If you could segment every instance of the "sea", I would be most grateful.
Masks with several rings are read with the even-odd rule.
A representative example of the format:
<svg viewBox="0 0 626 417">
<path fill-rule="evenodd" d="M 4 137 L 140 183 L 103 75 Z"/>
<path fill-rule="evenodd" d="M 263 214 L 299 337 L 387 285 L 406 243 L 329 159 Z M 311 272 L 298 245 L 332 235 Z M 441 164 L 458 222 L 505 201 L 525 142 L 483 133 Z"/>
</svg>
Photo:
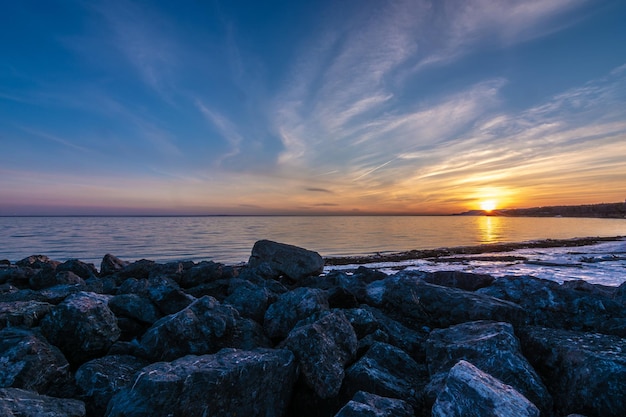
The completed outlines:
<svg viewBox="0 0 626 417">
<path fill-rule="evenodd" d="M 496 243 L 509 243 L 548 239 L 566 239 L 580 237 L 626 236 L 626 219 L 508 217 L 486 216 L 171 216 L 157 217 L 57 216 L 51 217 L 0 217 L 0 258 L 14 262 L 34 254 L 42 254 L 59 261 L 78 259 L 99 266 L 104 255 L 110 253 L 124 260 L 150 259 L 159 262 L 186 260 L 198 261 L 207 260 L 229 264 L 239 264 L 247 261 L 254 243 L 262 238 L 299 246 L 319 252 L 323 257 L 333 257 L 392 253 L 404 251 Z M 532 263 L 504 263 L 466 260 L 447 264 L 434 264 L 421 260 L 370 265 L 391 272 L 400 269 L 440 270 L 445 269 L 491 273 L 495 275 L 528 274 L 557 280 L 578 279 L 609 285 L 620 285 L 626 278 L 626 241 L 604 243 L 586 248 L 557 248 L 518 250 L 523 256 L 532 259 Z M 588 265 L 580 259 L 610 257 Z"/>
</svg>

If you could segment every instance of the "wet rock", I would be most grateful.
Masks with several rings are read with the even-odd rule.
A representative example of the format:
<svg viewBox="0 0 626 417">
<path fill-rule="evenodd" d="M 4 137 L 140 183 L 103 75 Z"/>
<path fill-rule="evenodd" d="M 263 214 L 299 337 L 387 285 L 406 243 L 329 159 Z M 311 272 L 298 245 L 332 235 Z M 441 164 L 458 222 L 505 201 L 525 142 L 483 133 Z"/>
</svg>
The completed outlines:
<svg viewBox="0 0 626 417">
<path fill-rule="evenodd" d="M 260 240 L 255 243 L 248 263 L 250 268 L 255 268 L 260 271 L 268 278 L 277 278 L 283 275 L 295 281 L 313 275 L 319 275 L 323 270 L 324 262 L 321 256 L 316 252 L 294 246 L 267 240 Z"/>
<path fill-rule="evenodd" d="M 188 354 L 205 354 L 214 353 L 225 347 L 240 347 L 237 341 L 248 340 L 245 336 L 237 333 L 238 326 L 243 322 L 236 309 L 229 305 L 220 303 L 212 297 L 206 296 L 197 300 L 186 308 L 177 313 L 165 317 L 154 323 L 152 327 L 148 329 L 141 339 L 140 343 L 146 357 L 154 361 L 170 361 Z M 252 331 L 259 331 L 261 327 L 252 327 Z"/>
<path fill-rule="evenodd" d="M 84 403 L 80 401 L 72 399 L 64 399 L 40 395 L 31 391 L 15 388 L 2 388 L 0 391 L 0 415 L 7 417 L 66 417 L 84 417 L 86 414 Z"/>
<path fill-rule="evenodd" d="M 574 330 L 591 331 L 626 336 L 626 307 L 614 299 L 592 292 L 576 290 L 562 286 L 555 282 L 528 276 L 507 276 L 496 280 L 491 286 L 478 290 L 480 294 L 485 294 L 514 302 L 525 308 L 528 313 L 530 324 Z"/>
<path fill-rule="evenodd" d="M 100 274 L 102 277 L 114 274 L 122 271 L 125 267 L 129 265 L 129 262 L 120 259 L 110 254 L 106 254 L 101 261 Z"/>
<path fill-rule="evenodd" d="M 281 416 L 285 413 L 297 375 L 296 360 L 289 350 L 276 350 L 260 349 L 252 351 L 225 349 L 216 354 L 199 356 L 190 355 L 172 362 L 159 362 L 144 368 L 138 375 L 132 386 L 121 391 L 111 399 L 107 413 L 108 417 L 142 417 L 174 415 L 179 416 Z"/>
<path fill-rule="evenodd" d="M 462 360 L 450 370 L 444 390 L 439 395 L 432 409 L 432 417 L 446 417 L 487 416 L 507 417 L 511 416 L 522 417 L 539 417 L 540 412 L 532 403 L 516 390 L 477 368 L 470 363 Z"/>
<path fill-rule="evenodd" d="M 426 354 L 430 374 L 443 373 L 447 374 L 451 368 L 461 360 L 465 360 L 504 383 L 511 386 L 527 398 L 541 410 L 544 415 L 549 415 L 552 411 L 552 399 L 548 391 L 531 365 L 522 354 L 519 342 L 511 325 L 507 323 L 487 321 L 479 321 L 460 324 L 446 329 L 437 329 L 432 331 L 426 343 Z"/>
<path fill-rule="evenodd" d="M 626 415 L 626 339 L 614 336 L 590 333 L 585 333 L 533 326 L 528 326 L 517 330 L 526 356 L 531 362 L 553 395 L 556 409 L 561 413 L 578 413 L 586 415 L 614 417 Z"/>
<path fill-rule="evenodd" d="M 70 396 L 73 392 L 72 380 L 68 362 L 59 349 L 53 346 L 40 334 L 27 329 L 13 328 L 6 328 L 0 331 L 0 387 L 21 388 L 52 396 Z"/>
<path fill-rule="evenodd" d="M 58 272 L 62 272 L 66 271 L 71 272 L 76 275 L 83 279 L 88 279 L 99 275 L 94 265 L 90 263 L 86 263 L 76 259 L 72 259 L 62 263 L 57 266 L 56 271 Z"/>
<path fill-rule="evenodd" d="M 426 275 L 424 279 L 426 282 L 437 285 L 461 289 L 468 291 L 473 291 L 491 285 L 495 278 L 493 276 L 486 274 L 479 274 L 460 271 L 436 271 Z"/>
<path fill-rule="evenodd" d="M 7 327 L 18 326 L 30 328 L 38 325 L 40 320 L 48 313 L 53 306 L 49 303 L 36 301 L 17 301 L 13 302 L 0 302 L 0 329 Z"/>
<path fill-rule="evenodd" d="M 120 336 L 120 330 L 118 326 L 116 317 L 107 304 L 109 297 L 92 293 L 81 292 L 69 297 L 51 310 L 41 322 L 41 329 L 46 338 L 53 344 L 61 349 L 71 364 L 76 365 L 105 354 L 108 349 Z"/>
<path fill-rule="evenodd" d="M 374 343 L 363 357 L 347 369 L 344 382 L 343 394 L 350 398 L 358 391 L 364 391 L 382 396 L 404 400 L 416 410 L 421 410 L 423 406 L 423 389 L 428 380 L 428 373 L 425 365 L 418 364 L 403 351 L 393 346 L 383 343 Z"/>
<path fill-rule="evenodd" d="M 299 321 L 307 317 L 316 312 L 329 309 L 326 291 L 317 289 L 303 288 L 298 288 L 294 290 L 280 295 L 276 302 L 270 305 L 265 314 L 263 325 L 267 335 L 273 339 L 284 339 L 295 325 Z"/>
<path fill-rule="evenodd" d="M 136 357 L 127 355 L 111 355 L 89 361 L 82 365 L 76 372 L 75 378 L 81 394 L 81 398 L 85 403 L 87 411 L 89 416 L 103 416 L 108 404 L 110 400 L 114 395 L 134 382 L 138 372 L 149 363 Z"/>
<path fill-rule="evenodd" d="M 148 279 L 148 286 L 147 290 L 149 299 L 153 302 L 164 315 L 171 314 L 178 312 L 190 305 L 196 298 L 187 294 L 179 288 L 178 284 L 174 280 L 163 277 L 157 277 Z"/>
<path fill-rule="evenodd" d="M 419 328 L 425 325 L 432 327 L 444 327 L 469 321 L 484 320 L 496 320 L 509 322 L 515 324 L 523 324 L 526 318 L 525 312 L 519 305 L 482 294 L 430 284 L 423 280 L 424 273 L 417 274 L 402 272 L 383 280 L 368 285 L 367 290 L 368 303 L 381 309 L 392 318 L 397 320 L 411 328 Z"/>
<path fill-rule="evenodd" d="M 402 400 L 384 397 L 362 391 L 358 391 L 351 401 L 347 404 L 337 413 L 335 417 L 414 417 L 414 410 L 408 403 Z"/>
<path fill-rule="evenodd" d="M 318 319 L 309 324 L 297 327 L 290 332 L 287 338 L 280 346 L 291 350 L 298 360 L 301 375 L 309 387 L 321 398 L 328 398 L 335 397 L 339 392 L 345 374 L 344 369 L 345 365 L 354 359 L 357 347 L 357 339 L 353 329 L 344 314 L 339 310 L 329 312 L 323 312 Z"/>
</svg>

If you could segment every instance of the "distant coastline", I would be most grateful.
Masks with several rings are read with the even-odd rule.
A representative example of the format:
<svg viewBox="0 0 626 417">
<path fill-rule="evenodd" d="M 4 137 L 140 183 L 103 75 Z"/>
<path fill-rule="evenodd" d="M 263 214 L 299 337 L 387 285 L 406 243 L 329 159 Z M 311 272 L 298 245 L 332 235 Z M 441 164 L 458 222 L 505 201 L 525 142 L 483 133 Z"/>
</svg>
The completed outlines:
<svg viewBox="0 0 626 417">
<path fill-rule="evenodd" d="M 511 209 L 502 209 L 490 211 L 480 210 L 472 210 L 454 215 L 478 215 L 520 217 L 575 217 L 598 218 L 617 218 L 622 219 L 626 218 L 626 200 L 625 202 L 562 206 L 549 206 L 529 208 Z"/>
</svg>

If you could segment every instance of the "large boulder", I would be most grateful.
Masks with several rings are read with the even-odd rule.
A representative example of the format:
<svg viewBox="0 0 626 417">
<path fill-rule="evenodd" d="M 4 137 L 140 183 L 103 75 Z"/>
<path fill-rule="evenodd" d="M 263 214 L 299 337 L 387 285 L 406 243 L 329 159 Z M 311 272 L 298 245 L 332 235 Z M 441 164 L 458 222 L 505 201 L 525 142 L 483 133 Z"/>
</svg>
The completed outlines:
<svg viewBox="0 0 626 417">
<path fill-rule="evenodd" d="M 52 345 L 39 333 L 24 329 L 8 327 L 0 331 L 0 387 L 21 388 L 52 396 L 67 396 L 72 394 L 72 379 L 68 362 L 59 349 Z"/>
<path fill-rule="evenodd" d="M 355 395 L 334 417 L 414 417 L 414 410 L 407 402 L 398 399 L 383 397 L 373 394 L 367 392 L 359 391 Z"/>
<path fill-rule="evenodd" d="M 335 397 L 339 392 L 343 381 L 345 365 L 354 359 L 357 347 L 357 339 L 353 329 L 342 311 L 323 312 L 320 318 L 311 323 L 300 326 L 291 331 L 281 346 L 291 350 L 298 360 L 301 375 L 309 387 L 321 398 L 328 398 Z"/>
<path fill-rule="evenodd" d="M 284 339 L 295 325 L 299 321 L 306 318 L 314 313 L 329 309 L 328 301 L 326 292 L 318 289 L 304 288 L 298 288 L 294 290 L 280 295 L 276 302 L 270 305 L 265 313 L 263 325 L 267 335 L 273 339 Z"/>
<path fill-rule="evenodd" d="M 31 391 L 15 388 L 0 388 L 0 414 L 4 417 L 82 417 L 86 416 L 86 412 L 84 403 L 78 400 L 52 397 L 38 394 Z"/>
<path fill-rule="evenodd" d="M 148 298 L 135 294 L 120 294 L 115 296 L 110 299 L 108 304 L 110 309 L 119 317 L 126 317 L 134 319 L 145 324 L 152 324 L 162 317 L 162 315 L 156 307 Z"/>
<path fill-rule="evenodd" d="M 199 356 L 190 355 L 171 362 L 160 362 L 143 368 L 132 385 L 124 389 L 114 396 L 110 402 L 107 412 L 107 417 L 201 416 L 225 417 L 238 416 L 262 416 L 267 417 L 284 415 L 297 377 L 297 366 L 293 354 L 287 350 L 277 350 L 261 349 L 250 351 L 226 349 L 216 354 Z"/>
<path fill-rule="evenodd" d="M 173 279 L 165 277 L 155 277 L 148 279 L 148 286 L 147 290 L 149 299 L 155 304 L 164 315 L 175 313 L 190 305 L 195 299 L 194 297 L 184 292 Z"/>
<path fill-rule="evenodd" d="M 121 333 L 117 323 L 117 318 L 108 306 L 108 296 L 84 292 L 80 292 L 69 297 L 51 310 L 41 322 L 41 329 L 43 334 L 51 343 L 60 348 L 72 365 L 78 365 L 96 357 L 104 355 L 112 344 L 117 341 Z"/>
<path fill-rule="evenodd" d="M 305 278 L 312 275 L 319 275 L 323 270 L 324 262 L 319 253 L 295 246 L 266 240 L 260 240 L 254 244 L 248 264 L 250 268 L 254 268 L 260 271 L 265 276 L 272 278 L 277 278 L 283 275 L 295 281 Z"/>
<path fill-rule="evenodd" d="M 129 262 L 121 260 L 113 255 L 109 254 L 105 254 L 101 262 L 100 273 L 102 277 L 114 274 L 122 270 L 129 265 Z"/>
<path fill-rule="evenodd" d="M 425 280 L 426 282 L 443 286 L 456 288 L 468 291 L 473 291 L 491 285 L 495 278 L 493 276 L 486 274 L 481 274 L 459 271 L 435 271 L 426 275 Z"/>
<path fill-rule="evenodd" d="M 491 375 L 506 384 L 511 386 L 527 398 L 541 410 L 544 415 L 549 415 L 552 411 L 552 398 L 536 372 L 522 354 L 519 342 L 514 333 L 513 327 L 508 323 L 487 321 L 462 323 L 446 329 L 438 329 L 431 332 L 426 344 L 426 355 L 431 376 L 440 373 L 446 373 L 461 360 L 468 361 L 481 370 Z"/>
<path fill-rule="evenodd" d="M 30 289 L 39 290 L 57 285 L 70 284 L 86 285 L 84 280 L 73 272 L 68 270 L 58 272 L 58 268 L 56 271 L 46 271 L 42 270 L 38 273 L 32 276 L 29 280 Z"/>
<path fill-rule="evenodd" d="M 391 345 L 379 342 L 373 344 L 363 357 L 347 369 L 344 381 L 343 394 L 350 398 L 359 391 L 364 391 L 382 396 L 399 399 L 407 402 L 416 410 L 422 410 L 423 404 L 423 390 L 428 380 L 428 373 L 425 365 L 419 364 L 403 351 Z"/>
<path fill-rule="evenodd" d="M 85 401 L 86 406 L 89 416 L 102 416 L 105 412 L 110 399 L 117 393 L 134 382 L 136 375 L 141 369 L 149 364 L 148 362 L 133 356 L 125 355 L 110 355 L 92 360 L 80 366 L 76 372 L 75 377 L 80 394 L 81 399 Z"/>
<path fill-rule="evenodd" d="M 478 417 L 482 416 L 505 417 L 539 417 L 540 412 L 531 402 L 513 388 L 477 368 L 470 363 L 462 360 L 450 370 L 444 390 L 440 393 L 432 409 L 432 417 Z"/>
<path fill-rule="evenodd" d="M 423 279 L 424 273 L 401 272 L 384 280 L 374 282 L 368 285 L 367 290 L 368 303 L 380 308 L 391 317 L 412 328 L 419 328 L 424 325 L 439 328 L 470 321 L 483 320 L 493 320 L 504 321 L 516 324 L 522 324 L 526 320 L 525 311 L 517 304 L 481 294 L 427 283 Z"/>
<path fill-rule="evenodd" d="M 518 333 L 526 356 L 537 370 L 552 393 L 556 409 L 563 414 L 576 413 L 592 416 L 614 417 L 626 415 L 626 351 L 626 339 L 614 336 L 570 331 L 533 326 L 518 328 Z"/>
<path fill-rule="evenodd" d="M 85 280 L 93 277 L 97 277 L 98 273 L 94 265 L 90 263 L 86 263 L 76 259 L 72 259 L 59 264 L 56 268 L 57 273 L 60 272 L 71 272 L 77 276 Z"/>
<path fill-rule="evenodd" d="M 262 340 L 262 330 L 260 325 L 245 321 L 232 306 L 220 303 L 212 297 L 206 296 L 197 300 L 186 308 L 174 314 L 164 317 L 153 324 L 145 333 L 141 339 L 140 344 L 144 355 L 152 361 L 170 361 L 188 354 L 200 355 L 214 353 L 225 347 L 251 348 L 256 336 Z M 252 333 L 253 335 L 240 334 L 243 333 Z"/>
<path fill-rule="evenodd" d="M 49 303 L 36 301 L 15 301 L 13 302 L 0 302 L 0 329 L 10 326 L 33 327 L 37 326 L 42 318 L 50 311 L 53 306 Z"/>
</svg>

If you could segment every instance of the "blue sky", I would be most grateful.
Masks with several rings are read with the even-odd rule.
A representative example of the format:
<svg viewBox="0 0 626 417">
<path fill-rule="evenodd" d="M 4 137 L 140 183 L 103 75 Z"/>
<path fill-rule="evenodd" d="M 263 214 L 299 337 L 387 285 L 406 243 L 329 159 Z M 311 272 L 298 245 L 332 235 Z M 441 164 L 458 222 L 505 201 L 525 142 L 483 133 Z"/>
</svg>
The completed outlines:
<svg viewBox="0 0 626 417">
<path fill-rule="evenodd" d="M 316 1 L 265 1 L 97 2 L 68 0 L 7 2 L 0 19 L 0 214 L 246 214 L 297 213 L 451 213 L 479 207 L 484 200 L 494 200 L 499 208 L 623 201 L 626 194 L 626 3 L 620 0 Z"/>
</svg>

